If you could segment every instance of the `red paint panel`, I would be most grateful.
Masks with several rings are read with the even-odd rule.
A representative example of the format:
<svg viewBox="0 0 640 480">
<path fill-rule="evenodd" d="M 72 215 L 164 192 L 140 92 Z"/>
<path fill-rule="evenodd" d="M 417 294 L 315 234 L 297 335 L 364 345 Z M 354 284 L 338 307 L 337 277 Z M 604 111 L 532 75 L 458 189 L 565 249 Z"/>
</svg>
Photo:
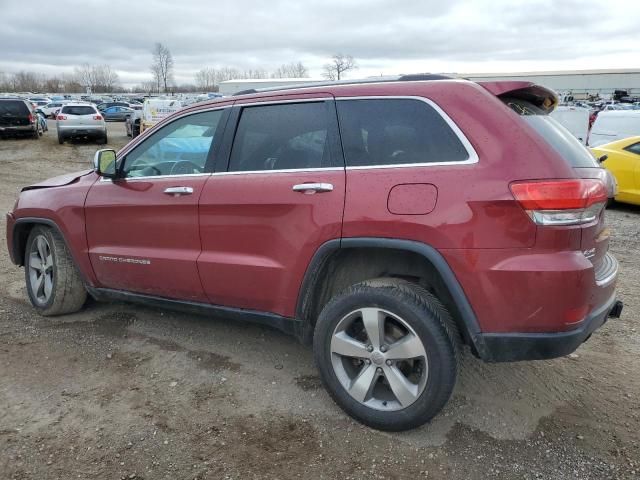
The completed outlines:
<svg viewBox="0 0 640 480">
<path fill-rule="evenodd" d="M 344 200 L 345 174 L 344 169 L 307 172 L 256 173 L 213 175 L 206 184 L 200 203 L 200 216 L 203 251 L 198 261 L 198 268 L 209 301 L 214 304 L 265 311 L 293 317 L 299 289 L 309 262 L 320 245 L 328 240 L 340 238 Z M 308 194 L 293 192 L 293 185 L 307 182 L 332 184 L 334 188 L 331 192 Z"/>
<path fill-rule="evenodd" d="M 87 196 L 85 211 L 88 243 L 91 261 L 100 286 L 170 298 L 197 301 L 206 300 L 198 274 L 196 261 L 201 251 L 198 223 L 198 200 L 208 176 L 187 177 L 155 178 L 112 182 L 108 181 L 96 182 Z M 166 188 L 177 186 L 193 187 L 193 195 L 174 196 L 163 193 Z"/>
</svg>

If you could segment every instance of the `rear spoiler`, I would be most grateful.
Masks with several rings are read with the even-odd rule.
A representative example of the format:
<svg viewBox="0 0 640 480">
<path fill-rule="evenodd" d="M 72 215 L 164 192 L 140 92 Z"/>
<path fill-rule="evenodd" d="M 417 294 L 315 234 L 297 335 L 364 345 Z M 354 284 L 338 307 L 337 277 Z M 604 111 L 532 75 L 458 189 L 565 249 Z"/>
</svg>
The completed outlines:
<svg viewBox="0 0 640 480">
<path fill-rule="evenodd" d="M 558 97 L 554 91 L 532 82 L 522 81 L 497 81 L 493 82 L 483 81 L 478 82 L 478 84 L 499 98 L 504 97 L 516 98 L 530 102 L 542 109 L 548 114 L 552 112 L 558 104 Z"/>
</svg>

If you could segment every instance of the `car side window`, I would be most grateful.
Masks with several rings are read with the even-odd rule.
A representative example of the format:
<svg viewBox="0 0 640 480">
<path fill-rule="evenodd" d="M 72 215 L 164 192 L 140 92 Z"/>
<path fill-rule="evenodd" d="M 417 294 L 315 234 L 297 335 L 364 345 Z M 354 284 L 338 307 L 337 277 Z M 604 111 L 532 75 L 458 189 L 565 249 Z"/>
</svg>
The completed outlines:
<svg viewBox="0 0 640 480">
<path fill-rule="evenodd" d="M 214 137 L 224 110 L 220 109 L 189 115 L 178 119 L 170 123 L 151 135 L 125 156 L 122 175 L 127 178 L 145 177 L 165 175 L 179 175 L 203 173 L 209 153 L 212 146 Z"/>
<path fill-rule="evenodd" d="M 330 125 L 328 108 L 326 102 L 309 102 L 245 107 L 242 110 L 232 148 L 229 167 L 229 171 L 261 171 L 318 168 L 331 166 L 331 149 L 329 145 Z"/>
<path fill-rule="evenodd" d="M 640 142 L 633 144 L 626 147 L 625 150 L 635 154 L 640 155 Z"/>
<path fill-rule="evenodd" d="M 439 112 L 426 102 L 414 99 L 391 99 L 364 99 L 342 100 L 336 102 L 337 106 L 341 137 L 347 166 L 385 166 L 441 162 L 457 162 L 469 159 L 469 154 L 459 138 Z"/>
</svg>

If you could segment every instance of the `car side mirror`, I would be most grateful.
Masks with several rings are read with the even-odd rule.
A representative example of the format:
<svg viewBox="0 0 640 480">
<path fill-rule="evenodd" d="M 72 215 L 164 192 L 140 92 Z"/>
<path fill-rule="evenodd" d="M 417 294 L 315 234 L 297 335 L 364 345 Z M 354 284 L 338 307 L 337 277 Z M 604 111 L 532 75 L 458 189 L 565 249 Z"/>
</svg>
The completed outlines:
<svg viewBox="0 0 640 480">
<path fill-rule="evenodd" d="M 599 157 L 598 158 L 598 162 L 601 163 L 602 163 L 608 159 L 608 155 L 605 154 Z"/>
<path fill-rule="evenodd" d="M 109 149 L 101 149 L 96 152 L 94 158 L 94 167 L 97 174 L 106 178 L 117 178 L 116 158 L 116 154 L 115 150 Z"/>
</svg>

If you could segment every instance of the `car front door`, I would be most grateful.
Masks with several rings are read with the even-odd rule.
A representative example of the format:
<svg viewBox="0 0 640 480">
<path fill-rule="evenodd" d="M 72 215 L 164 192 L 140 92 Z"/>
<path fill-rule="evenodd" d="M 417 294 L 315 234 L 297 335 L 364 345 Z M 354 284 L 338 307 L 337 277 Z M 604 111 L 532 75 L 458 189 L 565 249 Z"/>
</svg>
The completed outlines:
<svg viewBox="0 0 640 480">
<path fill-rule="evenodd" d="M 227 130 L 225 145 L 230 145 L 228 169 L 223 165 L 208 179 L 200 200 L 200 216 L 203 251 L 198 261 L 198 268 L 207 298 L 214 304 L 294 316 L 298 291 L 308 265 L 317 249 L 326 241 L 340 238 L 345 192 L 345 171 L 340 151 L 334 102 L 331 96 L 321 99 L 312 99 L 299 96 L 265 100 L 260 104 L 246 104 L 247 100 L 237 100 Z"/>
<path fill-rule="evenodd" d="M 228 113 L 227 109 L 219 108 L 185 115 L 170 122 L 118 157 L 118 168 L 122 177 L 114 180 L 101 179 L 91 187 L 85 205 L 85 216 L 90 259 L 100 287 L 184 300 L 201 301 L 206 299 L 198 275 L 196 262 L 201 250 L 198 221 L 198 202 L 209 175 Z"/>
</svg>

